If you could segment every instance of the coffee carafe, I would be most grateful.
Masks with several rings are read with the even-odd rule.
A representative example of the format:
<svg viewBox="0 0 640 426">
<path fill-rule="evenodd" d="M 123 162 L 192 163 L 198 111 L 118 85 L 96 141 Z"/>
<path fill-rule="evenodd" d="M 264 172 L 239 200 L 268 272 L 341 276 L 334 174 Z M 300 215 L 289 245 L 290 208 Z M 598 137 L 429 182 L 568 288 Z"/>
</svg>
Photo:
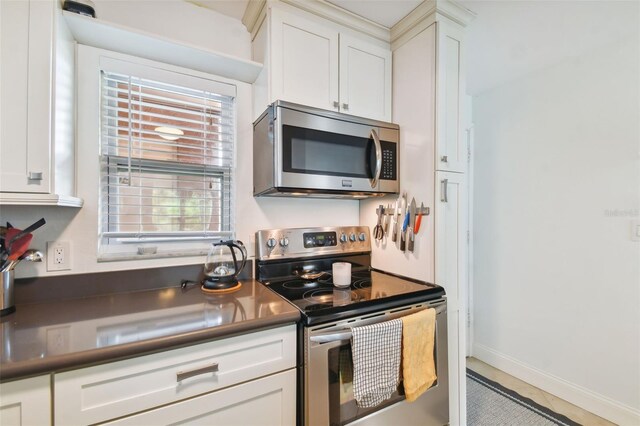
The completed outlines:
<svg viewBox="0 0 640 426">
<path fill-rule="evenodd" d="M 222 290 L 231 288 L 238 285 L 237 277 L 245 266 L 247 255 L 246 249 L 242 242 L 237 240 L 229 240 L 213 243 L 204 265 L 204 272 L 208 276 L 203 283 L 204 288 L 210 290 Z"/>
</svg>

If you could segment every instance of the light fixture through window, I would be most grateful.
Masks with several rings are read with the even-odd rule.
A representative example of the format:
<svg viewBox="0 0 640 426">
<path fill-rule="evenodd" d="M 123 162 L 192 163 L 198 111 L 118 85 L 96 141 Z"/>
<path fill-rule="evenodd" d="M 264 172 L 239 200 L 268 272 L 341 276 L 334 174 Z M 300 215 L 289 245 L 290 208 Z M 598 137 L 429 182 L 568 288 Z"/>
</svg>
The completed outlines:
<svg viewBox="0 0 640 426">
<path fill-rule="evenodd" d="M 169 127 L 161 126 L 154 129 L 158 134 L 161 137 L 166 140 L 173 141 L 177 140 L 180 137 L 184 135 L 183 131 L 179 129 L 174 127 Z"/>
</svg>

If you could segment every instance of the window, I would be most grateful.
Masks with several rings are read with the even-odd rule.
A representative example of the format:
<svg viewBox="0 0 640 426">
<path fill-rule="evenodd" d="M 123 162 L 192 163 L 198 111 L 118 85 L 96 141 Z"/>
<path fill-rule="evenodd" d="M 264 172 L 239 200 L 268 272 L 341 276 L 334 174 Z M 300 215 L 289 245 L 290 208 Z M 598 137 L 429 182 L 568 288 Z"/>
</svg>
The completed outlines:
<svg viewBox="0 0 640 426">
<path fill-rule="evenodd" d="M 205 253 L 209 240 L 233 237 L 233 205 L 232 192 L 234 153 L 234 97 L 230 95 L 229 85 L 199 78 L 112 60 L 101 69 L 101 85 L 100 164 L 101 168 L 100 227 L 100 258 L 104 260 L 136 257 L 189 255 Z"/>
</svg>

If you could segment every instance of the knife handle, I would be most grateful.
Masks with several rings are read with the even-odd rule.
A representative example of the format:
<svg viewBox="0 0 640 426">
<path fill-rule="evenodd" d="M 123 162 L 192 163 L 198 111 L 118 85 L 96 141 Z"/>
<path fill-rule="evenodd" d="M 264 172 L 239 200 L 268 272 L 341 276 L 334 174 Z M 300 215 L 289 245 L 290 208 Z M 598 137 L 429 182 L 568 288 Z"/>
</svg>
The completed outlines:
<svg viewBox="0 0 640 426">
<path fill-rule="evenodd" d="M 398 229 L 397 230 L 398 225 L 397 221 L 394 217 L 394 222 L 392 226 L 392 241 L 395 242 L 397 241 L 397 237 Z"/>
<path fill-rule="evenodd" d="M 415 240 L 413 231 L 411 227 L 409 227 L 407 232 L 408 248 L 409 251 L 412 252 L 414 251 L 414 240 Z"/>
<path fill-rule="evenodd" d="M 406 237 L 405 232 L 404 230 L 401 234 L 400 249 L 401 251 L 405 251 L 406 245 Z"/>
<path fill-rule="evenodd" d="M 405 216 L 404 221 L 402 227 L 402 231 L 403 233 L 407 231 L 406 230 L 409 224 L 410 213 L 408 211 Z"/>
</svg>

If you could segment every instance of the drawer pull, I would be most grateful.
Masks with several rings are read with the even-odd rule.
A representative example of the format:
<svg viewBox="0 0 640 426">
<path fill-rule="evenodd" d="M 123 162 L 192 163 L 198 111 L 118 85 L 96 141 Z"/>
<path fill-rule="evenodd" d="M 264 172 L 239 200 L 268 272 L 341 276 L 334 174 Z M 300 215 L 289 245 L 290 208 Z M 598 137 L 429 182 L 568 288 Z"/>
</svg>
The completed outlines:
<svg viewBox="0 0 640 426">
<path fill-rule="evenodd" d="M 204 367 L 194 369 L 189 371 L 179 372 L 177 374 L 177 381 L 179 382 L 185 379 L 196 376 L 201 374 L 218 372 L 219 367 L 217 362 L 212 364 Z"/>
</svg>

